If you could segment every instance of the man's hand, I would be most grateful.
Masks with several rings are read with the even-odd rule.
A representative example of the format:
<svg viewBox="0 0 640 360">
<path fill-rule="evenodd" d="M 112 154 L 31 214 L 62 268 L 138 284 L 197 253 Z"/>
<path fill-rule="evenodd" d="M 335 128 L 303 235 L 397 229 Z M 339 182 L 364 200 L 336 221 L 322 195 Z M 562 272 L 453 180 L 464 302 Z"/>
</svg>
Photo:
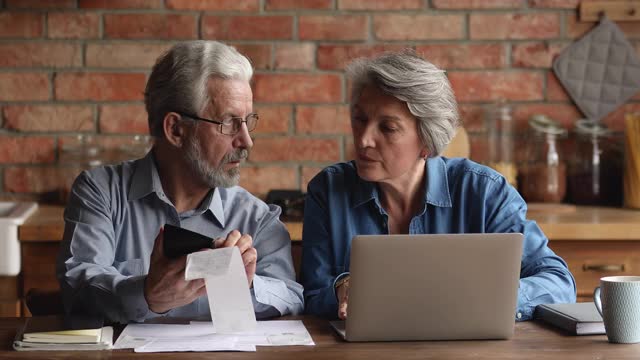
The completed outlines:
<svg viewBox="0 0 640 360">
<path fill-rule="evenodd" d="M 151 255 L 149 272 L 145 280 L 144 289 L 144 295 L 150 310 L 156 313 L 164 313 L 174 308 L 188 304 L 192 302 L 199 297 L 206 294 L 205 284 L 203 279 L 198 279 L 191 281 L 185 281 L 186 255 L 175 259 L 170 259 L 163 255 L 163 229 L 161 228 L 159 233 L 155 240 L 154 247 Z"/>
<path fill-rule="evenodd" d="M 214 241 L 215 248 L 224 247 L 230 247 L 237 246 L 240 251 L 244 265 L 249 285 L 251 288 L 255 274 L 257 262 L 257 251 L 253 246 L 252 237 L 247 234 L 242 235 L 238 230 L 233 230 L 228 234 L 226 239 L 218 238 Z"/>
<path fill-rule="evenodd" d="M 345 320 L 347 317 L 347 306 L 349 294 L 349 282 L 350 280 L 348 276 L 336 289 L 336 293 L 338 301 L 338 315 L 341 320 Z"/>
</svg>

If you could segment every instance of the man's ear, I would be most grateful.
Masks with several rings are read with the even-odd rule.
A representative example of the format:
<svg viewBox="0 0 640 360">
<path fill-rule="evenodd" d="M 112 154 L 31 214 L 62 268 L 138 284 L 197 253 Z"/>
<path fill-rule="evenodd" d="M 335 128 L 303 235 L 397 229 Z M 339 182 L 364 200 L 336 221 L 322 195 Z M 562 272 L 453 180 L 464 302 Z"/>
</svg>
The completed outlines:
<svg viewBox="0 0 640 360">
<path fill-rule="evenodd" d="M 163 120 L 163 130 L 165 137 L 169 143 L 176 147 L 182 147 L 186 136 L 185 128 L 180 124 L 180 115 L 173 112 L 168 112 L 165 116 Z"/>
</svg>

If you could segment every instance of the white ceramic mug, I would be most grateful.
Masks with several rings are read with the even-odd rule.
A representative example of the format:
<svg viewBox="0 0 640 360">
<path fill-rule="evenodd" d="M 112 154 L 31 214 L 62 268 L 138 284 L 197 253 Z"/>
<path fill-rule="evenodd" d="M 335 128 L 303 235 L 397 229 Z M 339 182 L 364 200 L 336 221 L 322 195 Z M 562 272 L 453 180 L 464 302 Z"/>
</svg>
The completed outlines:
<svg viewBox="0 0 640 360">
<path fill-rule="evenodd" d="M 600 286 L 595 289 L 594 294 L 594 302 L 603 319 L 608 340 L 613 343 L 636 343 L 640 342 L 640 276 L 612 276 L 600 278 Z"/>
</svg>

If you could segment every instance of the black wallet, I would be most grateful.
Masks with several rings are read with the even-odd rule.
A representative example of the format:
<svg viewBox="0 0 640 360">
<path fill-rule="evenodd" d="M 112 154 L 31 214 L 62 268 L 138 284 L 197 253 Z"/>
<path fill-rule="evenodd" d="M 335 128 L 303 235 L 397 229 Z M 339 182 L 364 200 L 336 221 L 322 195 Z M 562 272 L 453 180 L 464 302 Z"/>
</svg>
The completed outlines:
<svg viewBox="0 0 640 360">
<path fill-rule="evenodd" d="M 206 248 L 213 248 L 213 239 L 199 233 L 169 224 L 164 224 L 164 244 L 163 248 L 165 256 L 169 258 L 176 258 Z"/>
</svg>

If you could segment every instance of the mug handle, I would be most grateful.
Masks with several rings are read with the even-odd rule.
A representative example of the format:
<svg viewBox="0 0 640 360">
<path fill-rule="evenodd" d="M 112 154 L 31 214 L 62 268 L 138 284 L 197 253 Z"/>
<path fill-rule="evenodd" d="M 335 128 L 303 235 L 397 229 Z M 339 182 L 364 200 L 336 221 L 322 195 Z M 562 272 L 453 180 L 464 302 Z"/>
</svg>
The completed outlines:
<svg viewBox="0 0 640 360">
<path fill-rule="evenodd" d="M 595 305 L 597 309 L 601 316 L 603 316 L 602 309 L 600 294 L 601 290 L 599 286 L 595 288 L 593 296 L 594 302 Z"/>
</svg>

